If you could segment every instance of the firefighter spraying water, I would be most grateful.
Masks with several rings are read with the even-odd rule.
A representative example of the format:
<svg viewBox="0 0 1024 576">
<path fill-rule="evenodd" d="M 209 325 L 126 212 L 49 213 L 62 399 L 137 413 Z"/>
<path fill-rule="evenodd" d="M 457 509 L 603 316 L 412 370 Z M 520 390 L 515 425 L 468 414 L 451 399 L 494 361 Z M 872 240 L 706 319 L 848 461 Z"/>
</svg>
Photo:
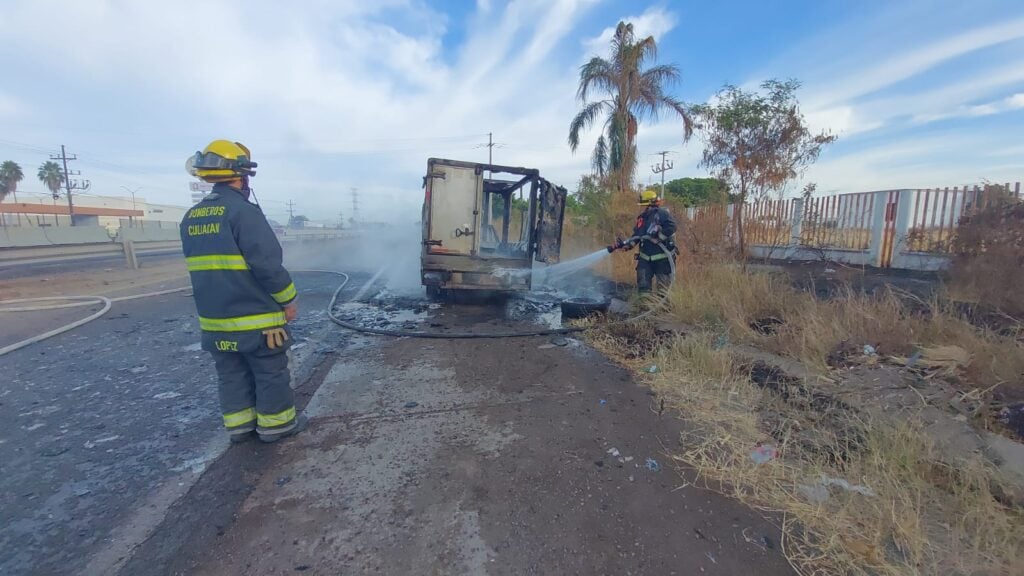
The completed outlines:
<svg viewBox="0 0 1024 576">
<path fill-rule="evenodd" d="M 677 251 L 674 238 L 677 226 L 669 211 L 660 206 L 661 202 L 655 190 L 645 190 L 640 195 L 638 204 L 645 207 L 644 211 L 637 217 L 632 236 L 625 240 L 617 238 L 615 243 L 606 247 L 609 253 L 619 250 L 630 250 L 635 246 L 640 246 L 636 258 L 637 287 L 639 292 L 644 293 L 650 292 L 656 280 L 659 290 L 665 290 L 672 284 L 674 272 L 674 262 Z"/>
</svg>

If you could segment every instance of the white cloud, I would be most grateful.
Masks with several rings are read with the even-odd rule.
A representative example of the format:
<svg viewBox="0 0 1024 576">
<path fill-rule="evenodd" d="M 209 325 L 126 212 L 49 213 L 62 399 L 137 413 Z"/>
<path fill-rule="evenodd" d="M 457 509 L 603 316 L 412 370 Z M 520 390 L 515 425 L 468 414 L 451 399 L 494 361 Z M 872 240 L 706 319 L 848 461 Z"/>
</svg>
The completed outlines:
<svg viewBox="0 0 1024 576">
<path fill-rule="evenodd" d="M 185 202 L 183 157 L 210 138 L 229 136 L 251 144 L 261 168 L 255 183 L 264 202 L 294 198 L 308 211 L 346 203 L 349 186 L 361 188 L 365 211 L 418 211 L 420 177 L 428 156 L 487 157 L 474 147 L 492 130 L 499 141 L 555 146 L 543 155 L 511 148 L 500 149 L 499 161 L 537 166 L 554 180 L 586 168 L 586 158 L 572 157 L 563 141 L 573 109 L 574 78 L 551 56 L 593 0 L 525 0 L 498 7 L 485 2 L 471 19 L 465 43 L 442 53 L 448 18 L 415 0 L 379 3 L 322 1 L 303 11 L 275 2 L 255 2 L 242 13 L 226 2 L 187 2 L 170 10 L 152 3 L 121 4 L 98 0 L 77 3 L 55 13 L 36 2 L 22 1 L 0 16 L 9 43 L 18 45 L 23 58 L 37 62 L 40 72 L 59 75 L 65 84 L 92 89 L 110 88 L 112 101 L 81 102 L 75 115 L 105 113 L 118 120 L 116 99 L 144 102 L 145 122 L 161 127 L 145 142 L 104 143 L 107 147 L 169 146 L 158 132 L 172 127 L 197 139 L 175 143 L 181 149 L 164 160 L 169 170 L 143 177 L 152 187 L 183 190 L 179 202 Z M 71 128 L 70 143 L 82 146 L 84 135 Z M 414 21 L 403 27 L 402 18 L 411 10 Z M 124 157 L 110 148 L 105 157 Z M 19 137 L 32 142 L 31 130 Z M 115 190 L 118 183 L 103 175 Z M 102 185 L 100 172 L 93 183 Z"/>
<path fill-rule="evenodd" d="M 634 33 L 637 38 L 644 38 L 651 35 L 657 42 L 676 26 L 678 20 L 675 14 L 660 7 L 653 6 L 649 8 L 639 15 L 622 17 L 618 20 L 633 23 Z M 605 56 L 609 48 L 609 44 L 614 35 L 616 26 L 611 26 L 604 29 L 598 36 L 586 39 L 582 41 L 585 54 L 588 59 L 592 55 Z"/>
<path fill-rule="evenodd" d="M 996 101 L 970 105 L 960 105 L 955 108 L 935 113 L 915 115 L 914 120 L 920 123 L 925 123 L 954 118 L 971 118 L 989 116 L 1024 108 L 1024 93 L 1017 93 Z"/>
<path fill-rule="evenodd" d="M 814 98 L 823 104 L 842 102 L 874 92 L 926 71 L 954 58 L 989 47 L 1024 37 L 1024 18 L 1018 18 L 966 31 L 957 35 L 935 41 L 914 49 L 904 51 L 878 63 L 870 63 L 857 72 L 847 70 Z"/>
</svg>

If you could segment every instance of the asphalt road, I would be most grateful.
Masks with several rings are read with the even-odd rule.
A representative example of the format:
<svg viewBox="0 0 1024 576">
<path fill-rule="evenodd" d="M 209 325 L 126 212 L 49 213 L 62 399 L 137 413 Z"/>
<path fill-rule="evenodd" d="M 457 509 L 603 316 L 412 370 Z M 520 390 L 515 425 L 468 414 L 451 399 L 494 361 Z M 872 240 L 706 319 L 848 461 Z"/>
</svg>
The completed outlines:
<svg viewBox="0 0 1024 576">
<path fill-rule="evenodd" d="M 4 380 L 0 393 L 0 575 L 109 573 L 162 519 L 167 506 L 188 491 L 210 461 L 220 456 L 226 446 L 217 408 L 215 377 L 208 355 L 198 350 L 199 336 L 192 299 L 185 293 L 117 303 L 106 316 L 78 329 L 2 357 Z M 296 325 L 298 377 L 303 378 L 307 359 L 342 335 L 326 327 L 322 310 L 338 280 L 330 275 L 296 274 L 303 313 Z M 31 326 L 54 327 L 75 311 L 32 312 Z M 0 341 L 10 341 L 9 334 L 22 333 L 25 321 L 0 324 Z"/>
<path fill-rule="evenodd" d="M 323 309 L 339 278 L 329 274 L 295 273 L 300 307 L 294 367 L 297 402 L 312 416 L 309 432 L 270 446 L 252 443 L 229 447 L 219 424 L 214 371 L 207 355 L 198 350 L 198 331 L 190 298 L 184 294 L 118 303 L 108 316 L 72 332 L 1 358 L 6 379 L 0 388 L 0 574 L 164 575 L 169 574 L 721 574 L 789 574 L 775 524 L 737 502 L 693 486 L 689 473 L 670 464 L 682 424 L 651 409 L 657 400 L 626 373 L 575 339 L 432 341 L 367 337 L 336 328 Z M 380 299 L 345 308 L 361 322 L 394 327 L 488 330 L 526 329 L 554 321 L 544 307 L 524 300 L 431 306 L 421 300 L 411 259 L 370 238 L 365 247 L 340 250 L 311 247 L 290 252 L 291 268 L 364 269 L 391 256 L 394 271 L 380 276 L 387 286 Z M 26 330 L 16 321 L 0 325 L 0 342 Z M 360 292 L 370 275 L 355 274 L 342 299 Z M 43 326 L 48 313 L 42 313 L 32 326 Z M 18 295 L 33 283 L 18 281 Z"/>
</svg>

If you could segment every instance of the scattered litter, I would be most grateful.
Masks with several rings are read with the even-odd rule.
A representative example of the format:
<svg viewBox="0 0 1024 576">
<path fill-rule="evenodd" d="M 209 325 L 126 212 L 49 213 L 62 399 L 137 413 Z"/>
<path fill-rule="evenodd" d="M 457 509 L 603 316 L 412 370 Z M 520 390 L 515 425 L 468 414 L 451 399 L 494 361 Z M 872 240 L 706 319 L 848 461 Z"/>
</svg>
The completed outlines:
<svg viewBox="0 0 1024 576">
<path fill-rule="evenodd" d="M 835 478 L 822 475 L 817 483 L 809 485 L 800 485 L 799 490 L 804 497 L 811 503 L 820 504 L 828 501 L 831 496 L 829 488 L 835 486 L 850 492 L 854 492 L 862 495 L 871 497 L 875 496 L 874 491 L 869 487 L 861 485 L 851 484 L 846 480 L 841 478 Z"/>
<path fill-rule="evenodd" d="M 762 445 L 754 448 L 750 454 L 750 458 L 757 464 L 764 464 L 774 459 L 778 456 L 778 450 L 774 446 L 768 445 Z"/>
<path fill-rule="evenodd" d="M 627 456 L 623 458 L 624 463 L 625 462 L 630 462 L 635 458 L 631 456 Z"/>
<path fill-rule="evenodd" d="M 110 442 L 118 439 L 122 436 L 118 435 L 101 438 L 94 441 L 88 441 L 84 443 L 84 447 L 90 449 L 100 444 Z"/>
<path fill-rule="evenodd" d="M 160 393 L 153 396 L 154 399 L 162 400 L 167 399 L 172 399 L 181 396 L 181 394 L 176 392 L 163 392 L 165 393 Z"/>
<path fill-rule="evenodd" d="M 694 531 L 698 538 L 698 539 L 707 540 L 707 537 L 697 528 L 693 528 Z"/>
<path fill-rule="evenodd" d="M 202 350 L 201 343 L 194 343 L 189 345 L 182 348 L 183 351 L 188 352 L 198 352 Z"/>
<path fill-rule="evenodd" d="M 869 344 L 865 344 L 863 348 L 863 354 L 870 357 L 877 356 L 877 351 L 875 347 Z"/>
<path fill-rule="evenodd" d="M 620 453 L 618 449 L 614 447 L 612 447 L 606 452 L 613 457 L 617 457 L 616 458 L 620 456 Z"/>
<path fill-rule="evenodd" d="M 645 369 L 644 372 L 652 374 L 655 373 L 659 372 L 659 369 L 657 365 L 651 365 Z"/>
<path fill-rule="evenodd" d="M 603 399 L 600 399 L 599 402 L 600 406 L 601 404 L 602 406 L 607 404 L 607 400 Z"/>
<path fill-rule="evenodd" d="M 275 483 L 278 487 L 282 487 L 288 483 L 292 480 L 291 476 L 283 476 L 276 479 Z"/>
<path fill-rule="evenodd" d="M 545 344 L 538 346 L 538 349 L 543 350 L 551 349 L 556 348 L 556 345 L 552 344 Z"/>
<path fill-rule="evenodd" d="M 647 458 L 645 464 L 648 469 L 655 472 L 660 471 L 661 467 L 657 461 L 652 458 Z"/>
<path fill-rule="evenodd" d="M 767 536 L 755 537 L 748 535 L 747 533 L 750 528 L 744 528 L 741 533 L 745 541 L 754 545 L 764 550 L 769 550 L 774 549 L 774 544 Z"/>
<path fill-rule="evenodd" d="M 409 409 L 415 408 L 419 405 L 418 402 L 412 401 L 408 401 L 404 406 L 404 408 Z"/>
<path fill-rule="evenodd" d="M 133 367 L 128 370 L 130 373 L 135 374 L 139 374 L 144 373 L 148 371 L 148 367 L 143 365 Z"/>
<path fill-rule="evenodd" d="M 433 303 L 427 306 L 431 310 L 435 310 L 439 309 L 443 306 L 442 305 L 438 303 Z"/>
<path fill-rule="evenodd" d="M 709 559 L 715 564 L 717 564 L 717 561 L 713 555 L 709 552 L 705 552 L 705 556 Z"/>
<path fill-rule="evenodd" d="M 832 268 L 825 268 L 824 271 L 825 274 L 832 274 L 836 273 L 836 270 Z"/>
<path fill-rule="evenodd" d="M 971 362 L 970 352 L 961 347 L 953 345 L 919 348 L 910 358 L 894 357 L 893 362 L 910 367 L 941 372 L 950 375 L 955 374 L 958 369 L 968 366 Z"/>
<path fill-rule="evenodd" d="M 555 337 L 551 339 L 551 343 L 559 347 L 563 347 L 568 346 L 569 342 L 566 338 L 562 337 Z"/>
</svg>

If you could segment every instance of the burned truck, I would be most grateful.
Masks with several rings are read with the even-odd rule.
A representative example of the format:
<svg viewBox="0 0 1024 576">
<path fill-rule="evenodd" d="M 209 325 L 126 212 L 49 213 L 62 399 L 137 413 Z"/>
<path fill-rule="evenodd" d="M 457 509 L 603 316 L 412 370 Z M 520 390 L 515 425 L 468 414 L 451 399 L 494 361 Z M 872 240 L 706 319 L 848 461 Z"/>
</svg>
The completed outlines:
<svg viewBox="0 0 1024 576">
<path fill-rule="evenodd" d="M 459 290 L 521 291 L 532 289 L 533 261 L 554 264 L 559 258 L 567 190 L 540 177 L 538 170 L 534 169 L 430 158 L 423 182 L 424 194 L 422 226 L 421 279 L 430 296 L 441 296 Z"/>
</svg>

